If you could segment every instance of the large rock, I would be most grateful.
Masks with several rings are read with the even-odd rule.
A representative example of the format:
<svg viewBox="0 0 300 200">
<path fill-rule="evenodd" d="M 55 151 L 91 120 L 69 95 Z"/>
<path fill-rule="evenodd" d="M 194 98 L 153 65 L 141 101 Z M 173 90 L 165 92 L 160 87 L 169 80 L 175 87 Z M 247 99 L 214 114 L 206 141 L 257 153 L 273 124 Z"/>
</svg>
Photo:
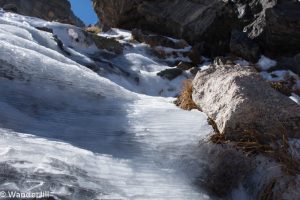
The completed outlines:
<svg viewBox="0 0 300 200">
<path fill-rule="evenodd" d="M 191 43 L 204 42 L 206 49 L 205 53 L 212 55 L 219 55 L 229 50 L 229 44 L 231 29 L 236 18 L 232 6 L 225 2 L 218 0 L 159 0 L 152 1 L 146 0 L 94 0 L 94 4 L 95 10 L 103 24 L 113 27 L 117 27 L 129 29 L 139 28 L 165 35 L 184 39 Z"/>
<path fill-rule="evenodd" d="M 235 5 L 239 13 L 239 20 L 243 23 L 244 29 L 248 34 L 249 38 L 253 39 L 259 42 L 261 47 L 265 52 L 271 56 L 285 55 L 289 55 L 299 53 L 300 45 L 300 2 L 296 0 L 236 0 Z"/>
<path fill-rule="evenodd" d="M 246 33 L 234 30 L 232 33 L 230 44 L 230 49 L 231 53 L 235 54 L 235 55 L 243 58 L 254 63 L 257 63 L 259 59 L 261 54 L 260 49 L 257 43 L 256 43 L 252 40 L 249 38 L 248 38 Z"/>
<path fill-rule="evenodd" d="M 0 7 L 3 7 L 5 10 L 15 12 L 24 15 L 36 17 L 44 19 L 50 21 L 59 21 L 59 22 L 71 24 L 76 25 L 82 27 L 84 26 L 84 24 L 80 19 L 75 16 L 71 9 L 71 5 L 68 0 L 0 0 Z"/>
<path fill-rule="evenodd" d="M 138 28 L 158 33 L 164 35 L 182 38 L 192 44 L 201 44 L 203 51 L 201 53 L 212 56 L 221 55 L 229 51 L 230 36 L 233 29 L 244 30 L 247 34 L 249 38 L 260 44 L 261 51 L 269 55 L 287 55 L 299 53 L 300 37 L 299 38 L 300 10 L 300 2 L 296 0 L 158 0 L 93 0 L 94 4 L 95 10 L 104 25 L 112 27 L 116 27 L 128 29 Z"/>
<path fill-rule="evenodd" d="M 282 57 L 278 59 L 278 67 L 282 67 L 287 68 L 298 74 L 300 77 L 300 53 L 298 53 L 298 54 L 292 57 Z"/>
<path fill-rule="evenodd" d="M 139 42 L 148 44 L 152 47 L 157 46 L 167 47 L 175 49 L 182 49 L 188 46 L 189 46 L 187 42 L 183 40 L 176 40 L 163 36 L 146 33 L 145 33 L 141 30 L 137 29 L 133 29 L 135 30 L 132 30 L 132 37 Z"/>
<path fill-rule="evenodd" d="M 123 48 L 124 48 L 122 44 L 113 38 L 108 38 L 104 37 L 94 34 L 90 34 L 96 46 L 100 49 L 104 49 L 117 54 L 121 54 L 123 52 Z"/>
<path fill-rule="evenodd" d="M 215 65 L 204 71 L 199 72 L 195 78 L 193 84 L 193 99 L 198 106 L 215 122 L 216 127 L 221 134 L 225 134 L 226 138 L 234 140 L 239 140 L 243 137 L 243 133 L 248 132 L 257 133 L 268 139 L 274 136 L 280 138 L 284 133 L 291 137 L 300 137 L 300 106 L 285 96 L 271 88 L 252 67 L 242 67 L 238 65 Z"/>
<path fill-rule="evenodd" d="M 266 22 L 264 43 L 267 51 L 272 53 L 274 56 L 279 55 L 292 55 L 300 52 L 300 2 L 293 2 L 287 1 L 277 5 L 271 9 L 266 9 Z"/>
<path fill-rule="evenodd" d="M 183 70 L 182 69 L 174 68 L 169 68 L 171 69 L 166 69 L 156 74 L 159 76 L 165 79 L 172 80 L 176 78 L 182 74 L 183 72 Z"/>
</svg>

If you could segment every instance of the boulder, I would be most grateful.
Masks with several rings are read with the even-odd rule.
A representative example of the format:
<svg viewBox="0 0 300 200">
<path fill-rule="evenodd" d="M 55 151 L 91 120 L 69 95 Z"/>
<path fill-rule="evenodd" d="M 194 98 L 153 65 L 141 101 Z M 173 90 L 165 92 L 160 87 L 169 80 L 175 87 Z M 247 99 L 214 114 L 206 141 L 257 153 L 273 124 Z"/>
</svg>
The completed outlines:
<svg viewBox="0 0 300 200">
<path fill-rule="evenodd" d="M 216 57 L 213 62 L 215 66 L 216 65 L 234 65 L 234 58 L 230 57 Z"/>
<path fill-rule="evenodd" d="M 156 74 L 159 76 L 166 79 L 171 80 L 175 79 L 176 78 L 179 76 L 183 73 L 183 70 L 176 68 L 169 68 L 171 69 L 166 69 Z"/>
<path fill-rule="evenodd" d="M 272 8 L 267 9 L 265 14 L 266 22 L 264 37 L 263 44 L 266 47 L 266 51 L 271 53 L 273 56 L 282 55 L 293 55 L 300 52 L 300 2 L 295 2 L 287 0 L 278 4 Z"/>
<path fill-rule="evenodd" d="M 17 13 L 18 11 L 18 9 L 16 5 L 14 4 L 5 4 L 3 7 L 3 8 L 5 11 Z"/>
<path fill-rule="evenodd" d="M 205 42 L 205 53 L 209 55 L 217 55 L 222 54 L 229 50 L 229 44 L 231 28 L 235 23 L 236 19 L 233 8 L 229 3 L 218 0 L 175 0 L 171 1 L 167 0 L 156 1 L 142 0 L 93 0 L 95 10 L 104 25 L 128 29 L 141 28 L 139 29 L 150 31 L 164 35 L 185 39 L 189 43 Z"/>
<path fill-rule="evenodd" d="M 190 69 L 190 73 L 193 75 L 196 75 L 200 70 L 200 68 L 198 67 L 192 67 L 194 68 Z"/>
<path fill-rule="evenodd" d="M 182 61 L 178 63 L 177 68 L 184 70 L 188 70 L 193 68 L 198 66 L 195 66 L 193 63 Z"/>
<path fill-rule="evenodd" d="M 275 57 L 279 55 L 291 55 L 299 52 L 300 40 L 300 2 L 296 0 L 267 0 L 269 1 L 261 0 L 236 0 L 235 5 L 239 13 L 240 20 L 243 25 L 244 29 L 248 34 L 249 38 L 253 39 L 259 42 L 262 50 L 264 50 L 264 53 L 269 55 Z"/>
<path fill-rule="evenodd" d="M 188 54 L 189 55 L 187 55 L 192 62 L 197 65 L 200 64 L 201 64 L 205 61 L 204 60 L 202 56 L 204 54 L 205 50 L 204 43 L 199 44 L 199 43 L 193 46 L 191 50 Z"/>
<path fill-rule="evenodd" d="M 189 46 L 187 42 L 183 40 L 179 40 L 171 39 L 167 37 L 159 35 L 152 34 L 146 33 L 138 29 L 133 29 L 135 30 L 132 30 L 132 38 L 139 42 L 148 44 L 152 47 L 158 46 L 167 47 L 175 49 L 182 49 L 188 46 Z"/>
<path fill-rule="evenodd" d="M 24 15 L 36 17 L 44 19 L 50 21 L 59 21 L 59 22 L 71 24 L 82 27 L 84 26 L 84 24 L 80 19 L 75 16 L 71 9 L 71 5 L 68 0 L 50 0 L 52 1 L 46 0 L 0 0 L 0 7 L 3 7 L 3 9 L 11 12 L 15 12 Z"/>
<path fill-rule="evenodd" d="M 113 38 L 108 38 L 94 34 L 89 34 L 97 47 L 100 49 L 104 49 L 108 51 L 112 52 L 116 54 L 121 54 L 123 52 L 123 48 L 124 48 L 122 44 L 115 39 Z"/>
<path fill-rule="evenodd" d="M 234 30 L 231 35 L 230 48 L 231 53 L 253 63 L 257 63 L 259 59 L 261 54 L 259 45 L 249 38 L 248 37 L 246 33 L 239 31 Z"/>
<path fill-rule="evenodd" d="M 282 94 L 271 88 L 269 84 L 263 80 L 253 67 L 242 67 L 238 65 L 214 65 L 206 70 L 198 72 L 193 82 L 193 99 L 197 106 L 212 120 L 213 120 L 218 131 L 228 139 L 235 141 L 243 139 L 243 134 L 247 132 L 260 134 L 267 141 L 276 138 L 282 138 L 283 134 L 289 137 L 300 138 L 300 106 Z"/>
<path fill-rule="evenodd" d="M 300 53 L 296 54 L 295 56 L 291 57 L 282 57 L 278 59 L 278 63 L 277 66 L 279 67 L 283 67 L 289 69 L 295 73 L 297 73 L 300 77 Z"/>
<path fill-rule="evenodd" d="M 138 28 L 173 37 L 182 38 L 193 45 L 197 44 L 201 44 L 201 54 L 208 56 L 218 56 L 223 55 L 229 52 L 231 33 L 234 29 L 246 32 L 248 37 L 258 43 L 263 53 L 273 56 L 282 55 L 289 55 L 298 53 L 300 42 L 299 32 L 300 22 L 300 2 L 295 0 L 171 0 L 103 0 L 93 0 L 95 10 L 101 20 L 105 26 L 116 27 L 130 29 Z M 255 55 L 245 56 L 246 51 L 239 52 L 233 51 L 242 55 L 249 60 L 257 60 L 254 51 L 258 51 L 256 45 L 250 45 L 250 53 Z M 247 46 L 251 43 L 250 40 L 243 40 Z"/>
</svg>

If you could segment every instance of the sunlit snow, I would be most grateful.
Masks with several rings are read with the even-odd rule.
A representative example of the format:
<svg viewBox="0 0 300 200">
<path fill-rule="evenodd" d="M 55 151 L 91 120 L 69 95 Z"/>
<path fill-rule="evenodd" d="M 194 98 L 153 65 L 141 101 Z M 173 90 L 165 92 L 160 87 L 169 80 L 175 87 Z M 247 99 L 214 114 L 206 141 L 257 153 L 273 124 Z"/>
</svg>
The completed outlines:
<svg viewBox="0 0 300 200">
<path fill-rule="evenodd" d="M 198 188 L 194 182 L 208 162 L 200 157 L 199 141 L 205 138 L 212 131 L 206 120 L 206 116 L 198 111 L 182 111 L 173 104 L 173 97 L 180 89 L 181 81 L 190 75 L 186 74 L 170 82 L 155 75 L 158 72 L 168 67 L 148 54 L 146 46 L 142 44 L 126 48 L 123 55 L 113 57 L 109 62 L 117 66 L 115 71 L 103 70 L 96 73 L 83 64 L 100 66 L 104 64 L 90 58 L 103 53 L 95 47 L 92 41 L 80 40 L 85 38 L 80 29 L 70 25 L 65 25 L 54 22 L 48 22 L 34 18 L 21 16 L 0 11 L 0 113 L 0 168 L 5 170 L 5 178 L 0 181 L 1 190 L 34 191 L 50 191 L 54 196 L 71 199 L 151 199 L 155 200 L 164 199 L 190 200 L 195 199 L 211 199 L 205 191 Z M 64 51 L 58 47 L 54 35 L 64 43 Z M 116 73 L 116 69 L 131 73 L 129 77 Z M 121 30 L 115 34 L 124 35 L 124 41 L 129 37 L 127 32 Z M 53 29 L 53 34 L 34 27 Z"/>
</svg>

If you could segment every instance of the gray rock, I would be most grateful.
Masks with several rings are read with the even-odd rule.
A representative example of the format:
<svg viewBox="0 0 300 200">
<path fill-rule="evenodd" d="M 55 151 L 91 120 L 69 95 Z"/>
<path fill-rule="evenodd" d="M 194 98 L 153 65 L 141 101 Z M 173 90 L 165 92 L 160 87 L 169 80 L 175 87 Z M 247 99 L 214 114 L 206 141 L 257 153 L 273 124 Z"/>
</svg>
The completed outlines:
<svg viewBox="0 0 300 200">
<path fill-rule="evenodd" d="M 245 59 L 246 60 L 250 61 L 253 63 L 257 63 L 257 62 L 259 59 L 261 54 L 259 45 L 249 38 L 248 37 L 246 33 L 239 31 L 234 30 L 232 33 L 231 37 L 230 46 L 230 51 L 235 55 Z"/>
<path fill-rule="evenodd" d="M 24 15 L 36 17 L 44 19 L 50 21 L 59 21 L 59 22 L 71 24 L 82 27 L 84 26 L 84 24 L 80 19 L 75 16 L 71 9 L 71 5 L 68 0 L 50 0 L 52 1 L 46 0 L 0 0 L 0 7 L 3 7 L 4 9 L 5 10 L 18 13 Z"/>
<path fill-rule="evenodd" d="M 205 55 L 205 48 L 204 43 L 197 43 L 199 44 L 195 44 L 192 48 L 192 50 L 187 54 L 189 55 L 187 55 L 194 64 L 199 65 L 197 64 L 201 64 L 205 61 L 204 60 L 202 56 L 204 53 Z"/>
<path fill-rule="evenodd" d="M 285 2 L 278 4 L 272 8 L 266 10 L 266 24 L 263 43 L 265 46 L 267 51 L 271 53 L 273 56 L 282 55 L 293 55 L 300 52 L 300 2 L 283 1 Z"/>
<path fill-rule="evenodd" d="M 146 33 L 138 29 L 134 29 L 133 31 L 132 29 L 132 37 L 139 42 L 148 44 L 153 47 L 155 46 L 170 47 L 168 48 L 178 49 L 182 49 L 188 46 L 188 44 L 186 41 L 182 40 L 174 40 L 164 36 Z"/>
<path fill-rule="evenodd" d="M 183 70 L 176 68 L 169 68 L 171 69 L 167 69 L 162 71 L 158 73 L 157 74 L 157 75 L 162 77 L 163 78 L 170 80 L 172 80 L 179 76 L 183 73 Z"/>
<path fill-rule="evenodd" d="M 128 29 L 138 28 L 158 33 L 162 35 L 166 35 L 184 39 L 189 42 L 194 44 L 198 42 L 206 42 L 205 48 L 206 54 L 215 55 L 222 54 L 229 50 L 229 44 L 231 28 L 234 23 L 237 19 L 235 16 L 233 9 L 229 4 L 219 0 L 176 0 L 172 1 L 166 0 L 156 1 L 140 0 L 93 0 L 95 10 L 101 20 L 104 24 L 112 27 L 116 27 Z"/>
<path fill-rule="evenodd" d="M 270 140 L 270 135 L 280 138 L 284 134 L 290 137 L 300 138 L 300 106 L 285 96 L 271 88 L 252 67 L 241 67 L 238 65 L 215 65 L 207 70 L 198 72 L 193 82 L 193 99 L 197 106 L 214 121 L 218 130 L 221 134 L 225 134 L 226 138 L 237 141 L 241 139 L 245 131 L 255 132 L 262 135 L 266 140 Z"/>
<path fill-rule="evenodd" d="M 300 44 L 300 2 L 295 0 L 171 0 L 112 0 L 93 0 L 94 4 L 95 10 L 104 25 L 114 27 L 129 29 L 139 28 L 160 34 L 184 39 L 191 44 L 201 44 L 202 48 L 200 53 L 209 56 L 218 56 L 223 55 L 229 52 L 229 46 L 232 29 L 245 30 L 250 39 L 257 41 L 262 51 L 270 55 L 294 55 L 299 48 Z M 250 45 L 252 55 L 246 57 L 243 52 L 243 56 L 249 60 L 256 60 L 256 55 L 252 50 L 257 51 L 256 47 Z"/>
<path fill-rule="evenodd" d="M 190 73 L 194 75 L 195 75 L 201 70 L 197 67 L 192 67 L 194 68 L 190 69 Z"/>
<path fill-rule="evenodd" d="M 278 62 L 277 67 L 282 68 L 288 69 L 294 72 L 295 73 L 297 73 L 300 77 L 300 53 L 296 54 L 295 56 L 291 57 L 283 57 L 279 58 L 277 64 Z"/>
<path fill-rule="evenodd" d="M 216 57 L 213 62 L 215 66 L 216 65 L 234 65 L 234 59 L 231 57 Z"/>
<path fill-rule="evenodd" d="M 249 37 L 259 42 L 262 50 L 271 56 L 284 55 L 290 55 L 294 54 L 298 52 L 300 47 L 300 2 L 295 0 L 236 0 L 235 5 L 240 12 L 240 19 L 243 24 L 244 29 L 248 34 Z"/>
<path fill-rule="evenodd" d="M 5 11 L 17 13 L 18 11 L 18 7 L 14 4 L 5 4 L 3 7 L 3 8 Z"/>
<path fill-rule="evenodd" d="M 113 38 L 108 38 L 96 35 L 97 34 L 89 34 L 89 35 L 92 39 L 97 47 L 100 49 L 105 49 L 111 52 L 113 52 L 117 54 L 121 54 L 122 53 L 124 48 L 122 44 L 115 39 Z"/>
<path fill-rule="evenodd" d="M 188 70 L 194 67 L 196 67 L 196 65 L 193 65 L 195 64 L 188 62 L 183 61 L 179 62 L 179 64 L 177 66 L 177 68 L 184 70 Z"/>
</svg>

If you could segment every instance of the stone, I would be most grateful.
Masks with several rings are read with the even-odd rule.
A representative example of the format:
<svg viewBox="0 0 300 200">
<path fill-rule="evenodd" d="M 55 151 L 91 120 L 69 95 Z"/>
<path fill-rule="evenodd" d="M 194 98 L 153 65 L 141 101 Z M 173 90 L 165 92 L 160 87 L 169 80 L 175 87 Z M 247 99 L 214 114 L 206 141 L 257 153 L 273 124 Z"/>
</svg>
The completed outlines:
<svg viewBox="0 0 300 200">
<path fill-rule="evenodd" d="M 192 67 L 194 68 L 190 69 L 190 73 L 194 75 L 195 75 L 201 70 L 197 67 Z"/>
<path fill-rule="evenodd" d="M 231 53 L 244 59 L 253 63 L 257 63 L 259 59 L 261 54 L 259 45 L 249 38 L 248 37 L 246 33 L 240 31 L 234 30 L 232 33 L 230 43 L 230 49 Z"/>
<path fill-rule="evenodd" d="M 242 139 L 245 132 L 257 133 L 266 141 L 276 138 L 282 138 L 284 133 L 287 137 L 296 138 L 300 138 L 300 106 L 282 94 L 271 88 L 269 84 L 261 78 L 260 74 L 252 67 L 242 67 L 238 65 L 214 65 L 206 70 L 198 72 L 193 82 L 193 99 L 196 104 L 209 118 L 213 120 L 219 132 L 232 141 L 238 141 Z"/>
<path fill-rule="evenodd" d="M 183 73 L 183 70 L 176 68 L 169 68 L 171 69 L 166 69 L 156 74 L 159 76 L 166 79 L 171 80 L 175 79 L 176 78 L 179 76 Z"/>
<path fill-rule="evenodd" d="M 17 13 L 18 12 L 18 8 L 17 5 L 13 4 L 5 4 L 3 7 L 3 8 L 5 11 Z"/>
<path fill-rule="evenodd" d="M 213 62 L 215 66 L 216 65 L 233 65 L 234 63 L 234 62 L 233 58 L 229 57 L 216 57 Z"/>
<path fill-rule="evenodd" d="M 48 21 L 59 21 L 57 22 L 72 24 L 77 26 L 84 27 L 85 26 L 83 22 L 77 17 L 74 14 L 71 9 L 71 5 L 68 0 L 50 0 L 52 1 L 46 0 L 0 0 L 0 7 L 4 7 L 4 10 L 14 12 L 23 15 L 31 16 L 36 17 L 47 20 Z"/>
<path fill-rule="evenodd" d="M 94 34 L 90 34 L 96 46 L 100 49 L 105 49 L 111 52 L 113 52 L 117 54 L 121 54 L 123 52 L 123 48 L 124 48 L 122 44 L 113 38 L 108 38 L 104 37 Z"/>
<path fill-rule="evenodd" d="M 225 2 L 218 0 L 176 0 L 172 1 L 166 0 L 158 1 L 136 0 L 93 0 L 95 10 L 103 24 L 112 27 L 117 27 L 131 30 L 137 28 L 153 32 L 161 35 L 165 35 L 183 39 L 190 43 L 194 44 L 205 41 L 206 53 L 210 55 L 216 55 L 223 54 L 229 50 L 229 44 L 231 29 L 237 19 L 232 6 Z"/>
<path fill-rule="evenodd" d="M 296 54 L 295 56 L 291 57 L 282 57 L 278 59 L 278 63 L 277 66 L 279 67 L 283 67 L 288 69 L 292 71 L 300 76 L 300 53 Z"/>
<path fill-rule="evenodd" d="M 300 2 L 295 0 L 193 0 L 155 0 L 151 1 L 147 0 L 93 0 L 95 10 L 101 20 L 105 26 L 123 28 L 131 30 L 137 28 L 153 32 L 162 35 L 171 36 L 177 38 L 182 38 L 192 45 L 201 44 L 202 47 L 201 54 L 205 56 L 223 56 L 230 51 L 231 32 L 236 29 L 245 31 L 249 40 L 244 37 L 242 45 L 246 45 L 242 52 L 235 49 L 239 46 L 235 45 L 233 52 L 243 56 L 248 60 L 253 61 L 257 60 L 257 46 L 251 41 L 255 41 L 259 46 L 261 51 L 270 56 L 285 55 L 290 56 L 299 53 L 300 39 L 299 35 L 300 29 Z M 252 55 L 245 55 L 248 51 Z"/>
<path fill-rule="evenodd" d="M 177 68 L 184 70 L 188 70 L 196 66 L 194 64 L 189 62 L 182 61 L 178 63 L 180 64 L 177 65 Z"/>
<path fill-rule="evenodd" d="M 200 64 L 201 64 L 205 61 L 204 60 L 202 56 L 203 53 L 204 55 L 204 45 L 203 43 L 199 44 L 200 43 L 196 44 L 192 47 L 192 49 L 188 54 L 188 56 L 193 63 L 197 65 Z"/>
<path fill-rule="evenodd" d="M 266 10 L 265 19 L 266 17 L 266 25 L 264 35 L 263 45 L 265 45 L 266 49 L 272 56 L 285 55 L 290 55 L 288 56 L 294 55 L 299 52 L 300 48 L 300 2 L 284 1 L 278 4 L 272 8 Z"/>
<path fill-rule="evenodd" d="M 148 44 L 152 47 L 158 46 L 167 47 L 175 49 L 182 49 L 188 46 L 188 44 L 186 41 L 182 40 L 177 40 L 171 39 L 167 37 L 159 35 L 152 34 L 146 33 L 138 29 L 134 29 L 133 31 L 132 29 L 132 35 L 133 39 L 139 42 Z"/>
</svg>

